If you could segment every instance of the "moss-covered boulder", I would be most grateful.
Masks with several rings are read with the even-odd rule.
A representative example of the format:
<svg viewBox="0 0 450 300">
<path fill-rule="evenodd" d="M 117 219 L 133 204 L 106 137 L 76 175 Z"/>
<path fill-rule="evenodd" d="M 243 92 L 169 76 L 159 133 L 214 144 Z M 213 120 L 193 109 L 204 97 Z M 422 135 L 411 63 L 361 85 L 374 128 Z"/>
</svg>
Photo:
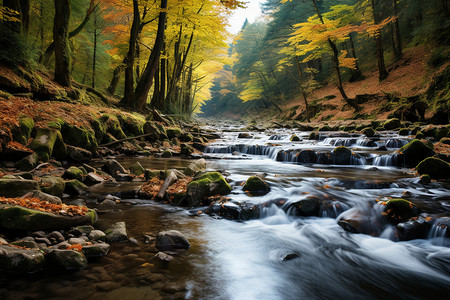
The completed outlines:
<svg viewBox="0 0 450 300">
<path fill-rule="evenodd" d="M 84 194 L 87 189 L 87 186 L 78 180 L 76 179 L 72 179 L 74 180 L 70 180 L 66 181 L 64 192 L 65 193 L 74 196 L 78 196 Z"/>
<path fill-rule="evenodd" d="M 145 174 L 145 168 L 138 162 L 137 162 L 131 166 L 130 169 L 130 173 L 134 175 L 139 176 Z"/>
<path fill-rule="evenodd" d="M 188 156 L 195 152 L 195 149 L 191 146 L 189 144 L 183 143 L 181 145 L 181 154 L 184 155 Z"/>
<path fill-rule="evenodd" d="M 86 224 L 94 224 L 97 220 L 97 215 L 95 211 L 90 209 L 88 211 L 85 215 L 65 216 L 22 207 L 18 206 L 0 204 L 0 227 L 12 230 L 28 230 L 32 231 L 45 230 L 58 230 Z"/>
<path fill-rule="evenodd" d="M 430 184 L 432 181 L 431 177 L 429 176 L 431 175 L 425 174 L 423 175 L 421 175 L 419 182 L 421 184 Z"/>
<path fill-rule="evenodd" d="M 34 153 L 33 153 L 23 158 L 16 163 L 15 166 L 18 169 L 22 171 L 29 171 L 33 169 L 38 165 L 39 159 L 38 154 Z"/>
<path fill-rule="evenodd" d="M 438 158 L 433 157 L 429 157 L 420 162 L 416 167 L 417 172 L 422 175 L 424 174 L 428 174 L 432 179 L 445 179 L 450 178 L 450 164 L 443 160 Z"/>
<path fill-rule="evenodd" d="M 0 196 L 9 198 L 20 197 L 30 192 L 35 190 L 39 190 L 39 186 L 37 181 L 33 180 L 29 180 L 12 178 L 6 178 L 4 177 L 0 179 Z"/>
<path fill-rule="evenodd" d="M 321 132 L 324 131 L 332 131 L 332 128 L 330 126 L 326 125 L 322 126 L 317 130 Z"/>
<path fill-rule="evenodd" d="M 248 178 L 243 187 L 243 190 L 247 192 L 251 195 L 257 196 L 261 196 L 266 194 L 270 192 L 270 188 L 269 184 L 257 176 L 252 176 Z"/>
<path fill-rule="evenodd" d="M 375 131 L 374 129 L 370 127 L 367 127 L 362 130 L 361 129 L 361 133 L 365 135 L 367 137 L 371 137 L 375 136 Z"/>
<path fill-rule="evenodd" d="M 97 140 L 96 140 L 94 132 L 90 131 L 90 130 L 66 123 L 64 123 L 62 127 L 62 135 L 65 143 L 69 145 L 82 148 L 92 152 L 96 151 L 98 147 Z"/>
<path fill-rule="evenodd" d="M 117 242 L 124 241 L 128 240 L 128 237 L 125 222 L 117 222 L 105 231 L 106 236 L 106 240 L 109 242 Z"/>
<path fill-rule="evenodd" d="M 418 208 L 411 202 L 407 200 L 403 199 L 391 199 L 386 203 L 384 211 L 387 215 L 386 215 L 389 220 L 394 223 L 398 223 L 403 222 L 413 217 L 417 216 L 419 212 Z"/>
<path fill-rule="evenodd" d="M 18 273 L 22 274 L 33 273 L 39 271 L 43 269 L 45 264 L 45 260 L 44 256 L 42 252 L 38 250 L 23 249 L 9 245 L 0 245 L 0 269 L 2 272 L 13 273 Z"/>
<path fill-rule="evenodd" d="M 16 141 L 23 144 L 27 144 L 28 140 L 30 137 L 35 124 L 33 120 L 34 119 L 32 119 L 28 117 L 23 117 L 19 118 L 19 123 L 17 127 L 12 130 L 13 138 Z"/>
<path fill-rule="evenodd" d="M 410 131 L 410 130 L 406 128 L 403 128 L 398 131 L 398 135 L 403 136 L 408 136 Z"/>
<path fill-rule="evenodd" d="M 295 134 L 290 137 L 290 141 L 300 141 L 300 138 L 296 135 Z"/>
<path fill-rule="evenodd" d="M 86 257 L 83 252 L 74 250 L 54 249 L 47 253 L 46 257 L 49 263 L 56 267 L 61 268 L 65 270 L 81 270 L 87 267 L 88 262 Z"/>
<path fill-rule="evenodd" d="M 319 215 L 320 205 L 320 201 L 319 197 L 311 196 L 304 199 L 302 199 L 293 203 L 292 206 L 296 208 L 296 214 L 300 216 L 317 216 Z"/>
<path fill-rule="evenodd" d="M 192 142 L 194 138 L 192 134 L 191 133 L 187 133 L 185 132 L 181 135 L 180 140 L 183 142 Z"/>
<path fill-rule="evenodd" d="M 65 157 L 66 153 L 66 147 L 62 138 L 61 134 L 58 130 L 50 128 L 37 128 L 35 137 L 29 147 L 38 154 L 40 160 L 45 162 L 49 160 L 51 156 L 53 156 L 58 159 Z"/>
<path fill-rule="evenodd" d="M 182 132 L 180 128 L 176 127 L 166 127 L 166 130 L 168 138 L 171 139 L 177 137 L 175 138 L 180 138 L 182 136 Z"/>
<path fill-rule="evenodd" d="M 82 148 L 68 145 L 67 148 L 67 154 L 66 159 L 72 162 L 81 163 L 88 162 L 91 160 L 92 156 L 92 152 Z"/>
<path fill-rule="evenodd" d="M 414 140 L 400 148 L 399 152 L 403 153 L 406 167 L 414 167 L 420 162 L 426 158 L 432 156 L 436 153 L 419 140 L 415 139 Z"/>
<path fill-rule="evenodd" d="M 171 151 L 170 150 L 166 150 L 162 152 L 161 155 L 162 158 L 171 158 L 173 156 Z"/>
<path fill-rule="evenodd" d="M 83 181 L 83 172 L 80 168 L 73 166 L 72 166 L 66 170 L 65 171 L 62 177 L 62 178 L 67 179 L 76 179 L 80 181 Z"/>
<path fill-rule="evenodd" d="M 319 132 L 315 131 L 314 131 L 310 133 L 308 137 L 308 140 L 319 140 Z"/>
<path fill-rule="evenodd" d="M 56 196 L 61 198 L 65 189 L 66 182 L 61 178 L 60 177 L 52 176 L 43 176 L 39 184 L 41 189 L 43 192 L 51 195 Z"/>
<path fill-rule="evenodd" d="M 419 139 L 419 140 L 424 138 L 424 134 L 420 131 L 418 131 L 415 137 L 415 139 Z"/>
<path fill-rule="evenodd" d="M 191 206 L 197 206 L 202 204 L 203 200 L 207 197 L 215 195 L 225 195 L 231 192 L 231 188 L 224 178 L 220 173 L 216 172 L 208 172 L 189 183 L 187 187 L 187 204 Z"/>
<path fill-rule="evenodd" d="M 400 127 L 401 127 L 401 121 L 397 118 L 393 118 L 388 120 L 383 124 L 383 128 L 386 130 L 394 130 Z"/>
<path fill-rule="evenodd" d="M 142 122 L 135 117 L 131 115 L 124 115 L 122 114 L 117 116 L 118 119 L 124 132 L 127 136 L 138 136 L 144 134 L 143 126 L 143 122 Z"/>
<path fill-rule="evenodd" d="M 443 137 L 439 142 L 439 143 L 447 145 L 450 145 L 450 138 L 446 137 Z"/>
<path fill-rule="evenodd" d="M 194 176 L 197 174 L 206 170 L 206 160 L 202 158 L 193 162 L 184 170 L 184 174 L 188 176 Z"/>
<path fill-rule="evenodd" d="M 352 154 L 351 150 L 344 146 L 339 146 L 334 149 L 332 153 L 333 163 L 337 165 L 349 165 L 350 163 L 350 159 Z"/>
<path fill-rule="evenodd" d="M 153 142 L 158 140 L 162 140 L 167 138 L 167 134 L 164 126 L 161 125 L 154 121 L 150 121 L 145 123 L 143 127 L 144 133 L 148 135 L 146 138 L 146 140 Z"/>
<path fill-rule="evenodd" d="M 113 115 L 109 114 L 105 114 L 100 117 L 99 121 L 106 125 L 107 131 L 107 133 L 109 133 L 115 138 L 120 140 L 126 138 L 126 136 L 117 117 Z"/>
</svg>

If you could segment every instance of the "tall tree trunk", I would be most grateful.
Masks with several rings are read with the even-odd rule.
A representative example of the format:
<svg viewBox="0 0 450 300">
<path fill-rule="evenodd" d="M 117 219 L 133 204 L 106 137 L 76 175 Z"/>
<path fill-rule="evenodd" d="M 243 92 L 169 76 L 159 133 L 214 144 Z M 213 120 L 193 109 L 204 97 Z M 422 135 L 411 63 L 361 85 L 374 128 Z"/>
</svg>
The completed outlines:
<svg viewBox="0 0 450 300">
<path fill-rule="evenodd" d="M 69 38 L 69 34 L 68 29 L 71 11 L 71 0 L 54 0 L 55 8 L 55 14 L 53 32 L 53 38 L 55 46 L 55 81 L 63 86 L 69 87 L 71 84 L 70 69 L 70 50 L 68 38 Z"/>
<path fill-rule="evenodd" d="M 110 95 L 114 96 L 115 93 L 119 83 L 120 77 L 120 75 L 123 71 L 125 67 L 124 64 L 124 62 L 123 62 L 115 68 L 113 72 L 113 74 L 109 87 L 108 86 L 107 91 Z"/>
<path fill-rule="evenodd" d="M 402 48 L 400 30 L 398 17 L 399 19 L 399 13 L 397 3 L 398 0 L 392 0 L 393 10 L 393 15 L 395 19 L 392 24 L 393 35 L 394 39 L 394 45 L 395 45 L 394 49 L 394 53 L 395 57 L 398 61 L 402 56 Z"/>
<path fill-rule="evenodd" d="M 379 30 L 375 33 L 375 37 L 374 37 L 376 45 L 376 54 L 378 67 L 378 71 L 379 75 L 378 77 L 379 81 L 386 79 L 389 74 L 386 69 L 385 64 L 384 58 L 384 54 L 382 38 L 382 34 L 381 30 Z M 375 1 L 376 0 L 371 0 L 372 9 L 374 21 L 375 24 L 379 24 L 380 22 L 378 17 L 378 13 L 376 12 Z"/>
<path fill-rule="evenodd" d="M 159 108 L 157 108 L 160 95 L 160 69 L 161 69 L 159 65 L 157 71 L 156 69 L 155 77 L 155 81 L 153 93 L 150 106 L 153 108 L 157 109 Z"/>
<path fill-rule="evenodd" d="M 349 36 L 350 53 L 351 55 L 355 60 L 355 69 L 352 69 L 352 74 L 350 79 L 349 82 L 353 82 L 358 81 L 364 79 L 364 75 L 362 73 L 359 67 L 359 66 L 356 54 L 352 33 L 350 33 Z"/>
<path fill-rule="evenodd" d="M 28 36 L 30 25 L 30 15 L 31 11 L 30 0 L 20 0 L 20 6 L 21 18 L 23 34 L 26 36 Z"/>
<path fill-rule="evenodd" d="M 95 14 L 94 19 L 94 42 L 93 53 L 92 72 L 92 87 L 94 90 L 95 86 L 96 66 L 97 54 L 97 14 Z"/>
<path fill-rule="evenodd" d="M 191 102 L 192 84 L 193 68 L 193 64 L 191 61 L 190 67 L 189 65 L 188 71 L 184 96 L 184 112 L 182 113 L 190 115 L 191 109 Z"/>
<path fill-rule="evenodd" d="M 159 98 L 157 108 L 161 111 L 164 107 L 164 103 L 166 96 L 167 85 L 168 79 L 168 61 L 166 58 L 162 58 L 164 59 L 161 59 L 160 83 L 160 87 Z"/>
<path fill-rule="evenodd" d="M 161 11 L 159 15 L 158 27 L 154 46 L 148 61 L 145 69 L 139 81 L 135 90 L 134 102 L 134 106 L 141 111 L 143 110 L 147 101 L 149 91 L 152 85 L 155 74 L 158 67 L 160 55 L 164 40 L 164 36 L 166 16 L 167 0 L 161 0 Z"/>
<path fill-rule="evenodd" d="M 309 113 L 309 105 L 308 103 L 306 91 L 304 90 L 303 85 L 304 82 L 302 69 L 299 61 L 298 56 L 295 56 L 295 60 L 299 76 L 299 87 L 302 95 L 304 99 L 306 116 L 307 121 L 310 122 Z"/>
<path fill-rule="evenodd" d="M 40 49 L 42 53 L 44 50 L 44 19 L 43 12 L 44 14 L 43 5 L 43 0 L 40 1 L 39 10 L 40 14 L 39 19 L 39 27 L 40 45 Z"/>
<path fill-rule="evenodd" d="M 133 69 L 135 60 L 136 48 L 140 24 L 140 16 L 138 2 L 137 0 L 133 0 L 133 21 L 130 33 L 129 47 L 128 52 L 126 56 L 125 63 L 125 75 L 124 96 L 120 103 L 130 107 L 133 106 L 134 88 Z"/>
</svg>

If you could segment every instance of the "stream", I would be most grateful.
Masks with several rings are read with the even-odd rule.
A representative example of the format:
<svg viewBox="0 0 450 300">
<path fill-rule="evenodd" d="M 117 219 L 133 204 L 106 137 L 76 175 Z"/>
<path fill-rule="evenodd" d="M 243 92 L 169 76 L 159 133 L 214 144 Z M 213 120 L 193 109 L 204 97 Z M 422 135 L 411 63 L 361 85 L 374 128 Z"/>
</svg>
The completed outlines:
<svg viewBox="0 0 450 300">
<path fill-rule="evenodd" d="M 223 137 L 206 147 L 207 170 L 224 170 L 233 189 L 227 206 L 242 203 L 258 204 L 278 199 L 286 203 L 281 207 L 274 204 L 262 206 L 258 219 L 243 221 L 226 220 L 155 202 L 135 200 L 115 205 L 111 211 L 100 211 L 97 227 L 104 229 L 117 221 L 125 221 L 129 236 L 134 238 L 136 242 L 114 243 L 108 256 L 89 263 L 88 269 L 77 272 L 61 274 L 49 271 L 24 278 L 0 277 L 0 299 L 7 299 L 164 299 L 375 299 L 447 299 L 450 294 L 450 242 L 438 221 L 450 215 L 450 188 L 448 183 L 438 182 L 422 185 L 412 170 L 400 167 L 391 154 L 412 139 L 387 131 L 378 139 L 369 139 L 356 135 L 331 132 L 323 132 L 317 141 L 308 140 L 309 132 L 281 129 L 255 133 L 250 131 L 251 138 L 238 138 L 241 128 L 235 125 L 226 125 L 221 127 L 209 127 Z M 397 241 L 392 225 L 385 225 L 375 236 L 345 232 L 336 221 L 340 214 L 353 208 L 366 209 L 372 201 L 384 197 L 401 198 L 405 191 L 412 196 L 410 200 L 425 213 L 437 219 L 427 238 L 407 241 Z M 144 242 L 144 233 L 175 229 L 185 234 L 191 244 L 190 250 L 167 265 L 147 264 L 154 254 Z M 184 169 L 192 160 L 176 158 L 166 159 L 146 157 L 116 157 L 125 169 L 138 160 L 145 168 L 162 169 Z M 294 202 L 311 195 L 327 200 L 327 205 L 322 206 L 318 217 L 300 217 L 287 208 Z M 265 196 L 253 197 L 242 191 L 241 183 L 256 173 L 264 173 L 271 189 Z M 137 183 L 105 184 L 92 186 L 85 199 L 89 207 L 97 207 L 93 200 L 102 195 L 137 187 Z M 355 154 L 348 165 L 322 164 L 319 153 L 330 153 L 336 146 L 348 146 Z M 315 161 L 303 162 L 299 159 L 301 150 L 310 149 L 319 154 Z M 118 284 L 99 288 L 97 284 L 106 281 Z M 290 142 L 291 134 L 296 134 L 301 141 Z"/>
</svg>

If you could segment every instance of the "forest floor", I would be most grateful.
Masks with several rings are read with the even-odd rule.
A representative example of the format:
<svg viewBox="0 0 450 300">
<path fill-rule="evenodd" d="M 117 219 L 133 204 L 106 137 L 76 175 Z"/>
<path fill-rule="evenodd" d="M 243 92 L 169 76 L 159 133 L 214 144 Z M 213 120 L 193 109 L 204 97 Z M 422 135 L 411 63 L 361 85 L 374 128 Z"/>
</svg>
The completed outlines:
<svg viewBox="0 0 450 300">
<path fill-rule="evenodd" d="M 405 97 L 410 97 L 424 93 L 434 73 L 426 67 L 427 54 L 427 50 L 423 47 L 412 48 L 405 49 L 403 58 L 387 67 L 389 74 L 388 78 L 381 82 L 378 79 L 378 71 L 364 72 L 365 79 L 355 82 L 344 82 L 344 89 L 349 98 L 354 98 L 358 95 L 368 94 L 373 95 L 384 95 L 389 94 L 400 98 Z M 309 96 L 308 101 L 311 103 L 319 103 L 326 107 L 313 121 L 332 120 L 341 120 L 354 118 L 354 110 L 345 107 L 345 103 L 335 83 L 332 82 L 316 90 Z M 374 118 L 379 119 L 387 119 L 390 111 L 379 112 L 380 108 L 389 101 L 387 97 L 381 100 L 378 96 L 361 105 L 360 115 L 370 115 Z M 303 97 L 299 95 L 280 106 L 286 111 L 296 110 L 295 116 L 299 114 L 305 109 Z"/>
</svg>

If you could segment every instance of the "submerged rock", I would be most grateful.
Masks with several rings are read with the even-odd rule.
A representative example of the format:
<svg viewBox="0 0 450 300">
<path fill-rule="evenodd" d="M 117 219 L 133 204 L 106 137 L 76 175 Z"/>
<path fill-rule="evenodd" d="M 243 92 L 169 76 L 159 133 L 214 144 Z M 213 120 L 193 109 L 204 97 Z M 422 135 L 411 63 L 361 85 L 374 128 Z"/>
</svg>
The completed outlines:
<svg viewBox="0 0 450 300">
<path fill-rule="evenodd" d="M 189 249 L 191 245 L 190 244 L 186 237 L 180 232 L 176 230 L 170 230 L 168 231 L 162 231 L 158 233 L 156 240 L 156 248 L 162 251 L 168 251 L 184 249 L 185 250 Z"/>
<path fill-rule="evenodd" d="M 117 222 L 105 231 L 106 236 L 106 240 L 109 242 L 117 242 L 124 241 L 128 240 L 128 236 L 127 234 L 125 222 Z"/>
<path fill-rule="evenodd" d="M 252 177 L 248 178 L 243 188 L 244 191 L 248 191 L 251 195 L 260 196 L 264 195 L 270 192 L 270 188 L 269 184 L 257 176 L 250 176 Z"/>
<path fill-rule="evenodd" d="M 38 250 L 34 250 L 24 249 L 19 248 L 8 245 L 0 245 L 0 270 L 4 272 L 19 273 L 31 273 L 36 272 L 44 268 L 45 261 L 44 256 L 42 252 Z"/>
<path fill-rule="evenodd" d="M 66 270 L 80 270 L 86 268 L 88 262 L 87 261 L 86 257 L 82 252 L 74 250 L 54 249 L 48 252 L 46 256 L 49 262 L 55 266 L 60 267 Z"/>
<path fill-rule="evenodd" d="M 206 160 L 202 158 L 193 162 L 185 169 L 183 173 L 188 176 L 194 176 L 199 173 L 206 170 Z"/>
<path fill-rule="evenodd" d="M 411 202 L 407 200 L 403 199 L 392 199 L 387 202 L 384 210 L 387 214 L 388 219 L 392 222 L 395 223 L 403 222 L 413 217 L 418 215 L 418 210 L 416 206 Z"/>
<path fill-rule="evenodd" d="M 106 256 L 108 253 L 110 249 L 110 245 L 106 243 L 94 243 L 96 244 L 88 245 L 84 245 L 82 249 L 83 252 L 87 258 L 99 257 Z"/>
</svg>

